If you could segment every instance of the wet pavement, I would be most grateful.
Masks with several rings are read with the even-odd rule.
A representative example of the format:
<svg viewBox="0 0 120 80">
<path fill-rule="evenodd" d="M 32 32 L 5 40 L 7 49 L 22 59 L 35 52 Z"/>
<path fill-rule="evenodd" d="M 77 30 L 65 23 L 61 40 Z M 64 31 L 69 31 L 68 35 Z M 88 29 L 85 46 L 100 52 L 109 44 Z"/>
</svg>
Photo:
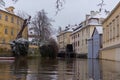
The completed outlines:
<svg viewBox="0 0 120 80">
<path fill-rule="evenodd" d="M 49 59 L 40 59 L 42 58 L 31 59 L 19 58 L 15 60 L 0 60 L 0 80 L 120 80 L 120 62 L 104 60 L 88 59 L 53 59 L 55 60 Z"/>
</svg>

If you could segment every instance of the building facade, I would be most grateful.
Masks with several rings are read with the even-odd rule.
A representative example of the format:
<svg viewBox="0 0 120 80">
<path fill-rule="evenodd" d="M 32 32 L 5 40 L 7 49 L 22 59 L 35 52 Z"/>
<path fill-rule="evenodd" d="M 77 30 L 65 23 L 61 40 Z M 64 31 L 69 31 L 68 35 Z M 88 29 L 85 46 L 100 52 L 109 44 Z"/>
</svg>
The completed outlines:
<svg viewBox="0 0 120 80">
<path fill-rule="evenodd" d="M 0 48 L 10 48 L 8 47 L 10 45 L 8 43 L 13 40 L 15 40 L 16 37 L 21 28 L 22 24 L 23 26 L 23 22 L 24 20 L 20 17 L 14 14 L 14 7 L 10 6 L 12 7 L 7 8 L 4 10 L 0 10 Z M 26 27 L 23 33 L 23 36 L 26 40 L 28 37 L 28 30 Z M 4 44 L 8 44 L 8 46 L 7 46 Z"/>
<path fill-rule="evenodd" d="M 71 44 L 72 43 L 74 47 L 74 51 L 79 55 L 86 55 L 87 57 L 88 49 L 88 44 L 87 40 L 90 39 L 90 38 L 92 35 L 94 28 L 98 26 L 99 26 L 103 25 L 101 24 L 104 19 L 104 18 L 101 17 L 98 12 L 93 11 L 92 10 L 90 15 L 86 15 L 86 17 L 85 21 L 81 22 L 76 29 L 74 29 L 73 33 L 71 35 L 71 42 L 72 40 Z"/>
<path fill-rule="evenodd" d="M 72 30 L 70 29 L 66 29 L 64 30 L 59 32 L 59 34 L 57 36 L 58 43 L 59 47 L 59 51 L 65 51 L 67 44 L 71 44 L 70 37 L 71 32 L 72 34 Z"/>
<path fill-rule="evenodd" d="M 116 7 L 112 10 L 109 16 L 104 20 L 103 25 L 103 47 L 101 55 L 101 58 L 104 59 L 115 60 L 120 61 L 120 2 L 119 2 Z"/>
</svg>

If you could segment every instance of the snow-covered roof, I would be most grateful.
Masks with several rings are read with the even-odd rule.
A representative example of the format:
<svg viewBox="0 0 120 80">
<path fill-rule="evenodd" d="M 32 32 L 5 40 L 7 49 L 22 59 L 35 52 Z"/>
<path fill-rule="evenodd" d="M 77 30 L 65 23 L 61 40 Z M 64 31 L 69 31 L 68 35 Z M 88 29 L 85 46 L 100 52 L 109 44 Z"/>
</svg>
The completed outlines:
<svg viewBox="0 0 120 80">
<path fill-rule="evenodd" d="M 101 34 L 103 33 L 103 27 L 101 26 L 97 27 L 99 26 L 96 26 L 96 29 L 100 35 Z"/>
<path fill-rule="evenodd" d="M 77 29 L 71 33 L 73 34 L 81 30 L 81 28 L 79 28 Z"/>
<path fill-rule="evenodd" d="M 5 7 L 0 7 L 0 11 L 2 11 L 6 13 L 8 13 L 15 16 L 21 18 L 19 19 L 23 19 L 23 18 L 19 16 L 14 12 L 15 13 L 11 13 L 4 8 Z"/>
<path fill-rule="evenodd" d="M 6 9 L 1 7 L 0 6 L 0 10 L 6 11 Z"/>
<path fill-rule="evenodd" d="M 20 38 L 15 41 L 19 42 L 27 42 L 29 40 L 22 38 Z"/>
<path fill-rule="evenodd" d="M 70 28 L 66 31 L 71 32 L 74 30 L 71 28 Z"/>
<path fill-rule="evenodd" d="M 90 18 L 105 18 L 109 15 L 110 11 L 108 11 L 105 9 L 104 11 L 104 9 L 100 11 L 91 11 L 89 19 Z"/>
<path fill-rule="evenodd" d="M 100 13 L 97 13 L 97 14 L 92 17 L 94 18 L 105 18 L 109 15 L 103 12 Z"/>
<path fill-rule="evenodd" d="M 74 31 L 71 29 L 67 29 L 69 30 L 64 30 L 57 34 L 57 36 L 61 36 L 59 35 L 70 32 L 72 33 Z"/>
</svg>

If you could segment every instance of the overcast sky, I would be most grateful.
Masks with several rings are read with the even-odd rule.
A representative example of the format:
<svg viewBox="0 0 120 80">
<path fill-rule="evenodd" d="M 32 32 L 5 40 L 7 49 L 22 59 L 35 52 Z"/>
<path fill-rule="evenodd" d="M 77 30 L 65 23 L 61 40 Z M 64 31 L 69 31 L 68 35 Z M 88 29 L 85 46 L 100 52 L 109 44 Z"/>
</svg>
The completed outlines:
<svg viewBox="0 0 120 80">
<path fill-rule="evenodd" d="M 9 6 L 14 6 L 15 8 L 16 13 L 19 10 L 21 10 L 33 16 L 33 14 L 34 16 L 36 12 L 41 10 L 43 9 L 49 14 L 47 14 L 49 18 L 51 18 L 55 20 L 55 22 L 53 24 L 54 27 L 58 28 L 59 26 L 64 27 L 69 24 L 78 24 L 85 19 L 85 15 L 89 13 L 90 13 L 91 10 L 95 10 L 95 11 L 99 9 L 100 8 L 96 5 L 102 1 L 100 0 L 65 0 L 64 9 L 61 9 L 63 10 L 59 12 L 57 16 L 55 16 L 55 10 L 56 12 L 55 5 L 56 0 L 18 0 L 17 4 L 16 2 L 15 4 L 10 2 L 10 0 L 6 0 L 7 4 L 6 3 L 6 7 Z M 104 0 L 106 5 L 104 6 L 106 9 L 111 11 L 117 4 L 120 1 L 118 0 Z"/>
</svg>

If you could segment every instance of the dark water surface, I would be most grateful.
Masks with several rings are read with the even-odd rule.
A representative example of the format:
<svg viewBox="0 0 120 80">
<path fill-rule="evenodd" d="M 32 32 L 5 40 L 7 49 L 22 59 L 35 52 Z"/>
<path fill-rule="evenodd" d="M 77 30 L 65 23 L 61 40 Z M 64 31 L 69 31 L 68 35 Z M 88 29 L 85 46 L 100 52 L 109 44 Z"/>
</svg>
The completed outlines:
<svg viewBox="0 0 120 80">
<path fill-rule="evenodd" d="M 120 80 L 120 62 L 110 61 L 104 60 L 80 59 L 53 59 L 55 60 L 49 59 L 42 59 L 38 58 L 34 59 L 28 59 L 20 58 L 18 59 L 9 61 L 7 60 L 0 60 L 0 80 Z"/>
</svg>

